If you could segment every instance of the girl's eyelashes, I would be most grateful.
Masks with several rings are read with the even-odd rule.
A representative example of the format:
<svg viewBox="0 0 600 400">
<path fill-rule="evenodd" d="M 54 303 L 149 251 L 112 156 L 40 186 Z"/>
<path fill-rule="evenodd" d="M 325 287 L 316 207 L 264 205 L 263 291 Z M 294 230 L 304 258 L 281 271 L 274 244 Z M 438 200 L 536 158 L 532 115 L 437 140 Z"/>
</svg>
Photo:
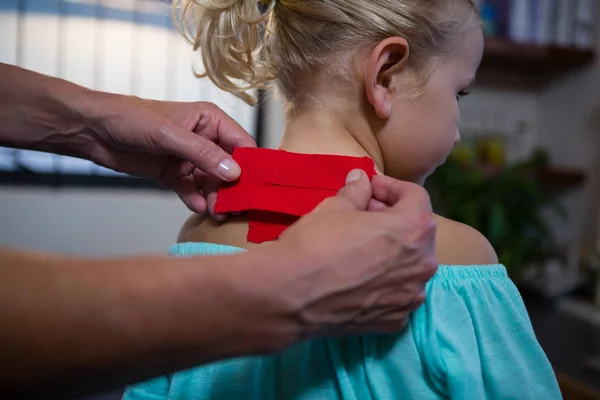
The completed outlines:
<svg viewBox="0 0 600 400">
<path fill-rule="evenodd" d="M 470 94 L 470 90 L 464 90 L 457 93 L 456 97 L 457 101 L 460 101 L 461 98 L 466 96 Z"/>
</svg>

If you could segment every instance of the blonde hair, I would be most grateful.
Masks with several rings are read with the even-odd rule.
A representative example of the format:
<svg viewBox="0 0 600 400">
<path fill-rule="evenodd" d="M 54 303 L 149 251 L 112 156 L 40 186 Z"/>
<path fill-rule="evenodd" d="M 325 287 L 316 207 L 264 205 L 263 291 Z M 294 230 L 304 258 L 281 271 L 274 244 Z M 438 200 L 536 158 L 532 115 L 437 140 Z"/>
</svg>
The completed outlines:
<svg viewBox="0 0 600 400">
<path fill-rule="evenodd" d="M 410 47 L 409 66 L 423 71 L 423 76 L 428 75 L 427 68 L 430 60 L 451 51 L 451 45 L 459 32 L 465 29 L 465 15 L 470 16 L 470 21 L 479 18 L 473 0 L 202 0 L 173 0 L 173 16 L 178 30 L 196 50 L 200 49 L 205 71 L 197 76 L 208 76 L 219 88 L 232 93 L 253 106 L 256 102 L 247 92 L 252 89 L 268 87 L 274 79 L 288 102 L 298 103 L 307 90 L 307 85 L 317 76 L 327 75 L 328 80 L 350 82 L 348 56 L 365 46 L 373 46 L 388 37 L 399 36 L 406 38 Z"/>
</svg>

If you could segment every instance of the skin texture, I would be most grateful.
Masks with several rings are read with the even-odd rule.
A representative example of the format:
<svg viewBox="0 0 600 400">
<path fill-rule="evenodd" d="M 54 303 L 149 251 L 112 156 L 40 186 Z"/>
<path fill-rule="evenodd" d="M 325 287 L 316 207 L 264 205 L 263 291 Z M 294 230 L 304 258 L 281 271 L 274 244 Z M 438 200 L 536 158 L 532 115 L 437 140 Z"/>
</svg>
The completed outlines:
<svg viewBox="0 0 600 400">
<path fill-rule="evenodd" d="M 280 147 L 285 150 L 303 153 L 320 153 L 370 157 L 375 161 L 378 172 L 395 178 L 420 184 L 444 161 L 460 136 L 458 128 L 459 116 L 459 99 L 473 82 L 483 53 L 483 36 L 480 27 L 472 27 L 461 36 L 449 56 L 434 60 L 435 67 L 425 86 L 415 94 L 414 83 L 418 76 L 409 66 L 410 48 L 405 38 L 393 37 L 383 40 L 369 53 L 357 58 L 356 76 L 363 77 L 353 98 L 337 97 L 334 87 L 322 87 L 315 97 L 332 106 L 326 109 L 308 109 L 288 120 Z M 441 263 L 465 265 L 498 263 L 495 251 L 482 235 L 471 227 L 437 216 L 438 227 L 436 254 Z M 178 241 L 203 241 L 226 244 L 250 249 L 256 246 L 246 241 L 248 226 L 245 216 L 232 218 L 224 225 L 202 216 L 194 215 L 184 224 Z"/>
<path fill-rule="evenodd" d="M 70 83 L 0 63 L 0 85 L 5 95 L 0 97 L 0 145 L 46 151 L 88 159 L 100 165 L 136 176 L 147 177 L 176 192 L 192 211 L 200 213 L 207 211 L 207 199 L 213 199 L 220 180 L 237 180 L 240 171 L 230 154 L 235 147 L 256 147 L 252 137 L 215 105 L 208 103 L 187 103 L 151 101 L 134 97 L 95 92 Z"/>
<path fill-rule="evenodd" d="M 139 257 L 112 259 L 84 259 L 0 248 L 0 392 L 7 398 L 65 398 L 97 392 L 229 357 L 277 352 L 299 341 L 319 336 L 398 332 L 404 327 L 409 313 L 423 303 L 425 283 L 435 274 L 438 262 L 434 254 L 435 221 L 427 193 L 417 185 L 381 176 L 370 182 L 364 173 L 355 172 L 339 195 L 325 202 L 286 233 L 282 239 L 240 255 L 212 257 Z M 214 106 L 202 103 L 161 103 L 91 91 L 69 83 L 0 63 L 0 144 L 48 151 L 88 158 L 105 166 L 157 180 L 176 191 L 189 207 L 204 212 L 214 196 L 215 180 L 221 178 L 218 166 L 233 147 L 254 144 L 247 134 Z"/>
</svg>

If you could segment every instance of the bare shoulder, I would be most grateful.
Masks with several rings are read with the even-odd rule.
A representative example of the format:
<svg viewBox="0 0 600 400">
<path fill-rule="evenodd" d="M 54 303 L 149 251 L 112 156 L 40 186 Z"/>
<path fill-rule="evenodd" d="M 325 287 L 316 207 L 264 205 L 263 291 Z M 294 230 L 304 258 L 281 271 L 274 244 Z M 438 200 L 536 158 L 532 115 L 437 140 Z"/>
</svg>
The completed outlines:
<svg viewBox="0 0 600 400">
<path fill-rule="evenodd" d="M 252 247 L 252 244 L 248 243 L 246 239 L 248 228 L 248 222 L 245 216 L 231 217 L 226 221 L 222 223 L 216 222 L 206 214 L 201 215 L 197 214 L 192 214 L 186 221 L 181 228 L 177 239 L 178 243 L 193 242 L 206 242 L 226 245 L 244 248 Z"/>
<path fill-rule="evenodd" d="M 436 216 L 437 226 L 436 249 L 436 254 L 441 264 L 450 265 L 486 265 L 499 263 L 495 250 L 486 238 L 477 230 L 467 225 L 438 216 Z"/>
<path fill-rule="evenodd" d="M 198 242 L 202 241 L 203 234 L 204 228 L 208 221 L 208 216 L 205 214 L 192 214 L 184 223 L 180 229 L 177 240 L 178 243 L 193 242 Z"/>
</svg>

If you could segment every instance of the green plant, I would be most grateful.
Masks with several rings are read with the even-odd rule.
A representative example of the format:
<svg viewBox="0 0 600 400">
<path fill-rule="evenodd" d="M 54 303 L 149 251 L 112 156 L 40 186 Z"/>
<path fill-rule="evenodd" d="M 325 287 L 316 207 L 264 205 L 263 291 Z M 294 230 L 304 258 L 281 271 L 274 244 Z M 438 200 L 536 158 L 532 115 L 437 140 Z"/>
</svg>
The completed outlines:
<svg viewBox="0 0 600 400">
<path fill-rule="evenodd" d="M 503 168 L 488 168 L 473 161 L 461 161 L 458 156 L 453 156 L 428 179 L 426 186 L 431 196 L 434 209 L 440 215 L 472 226 L 486 236 L 497 252 L 500 262 L 506 266 L 512 278 L 517 282 L 521 280 L 523 271 L 529 266 L 541 266 L 546 261 L 559 256 L 555 239 L 541 214 L 543 209 L 551 207 L 564 218 L 565 212 L 552 197 L 546 194 L 536 178 L 536 171 L 547 166 L 547 158 L 544 152 L 536 152 L 530 160 Z"/>
</svg>

